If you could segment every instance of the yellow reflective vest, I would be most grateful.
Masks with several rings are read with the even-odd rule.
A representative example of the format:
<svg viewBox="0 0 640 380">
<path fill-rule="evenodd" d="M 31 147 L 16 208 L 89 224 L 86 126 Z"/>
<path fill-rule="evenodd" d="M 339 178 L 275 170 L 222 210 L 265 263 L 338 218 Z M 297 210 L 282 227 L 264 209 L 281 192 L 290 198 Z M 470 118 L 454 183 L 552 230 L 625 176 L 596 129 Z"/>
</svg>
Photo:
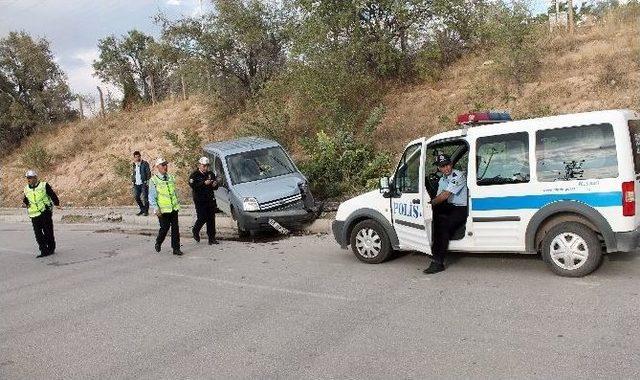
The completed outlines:
<svg viewBox="0 0 640 380">
<path fill-rule="evenodd" d="M 167 179 L 166 181 L 161 177 L 157 175 L 152 176 L 151 180 L 156 188 L 157 194 L 157 204 L 161 213 L 170 213 L 174 211 L 178 211 L 180 208 L 176 193 L 175 176 L 167 174 Z"/>
<path fill-rule="evenodd" d="M 34 218 L 39 216 L 48 208 L 52 205 L 52 201 L 46 192 L 46 182 L 42 181 L 34 188 L 30 188 L 29 185 L 25 186 L 24 191 L 24 196 L 29 200 L 28 209 L 28 214 L 30 218 Z"/>
</svg>

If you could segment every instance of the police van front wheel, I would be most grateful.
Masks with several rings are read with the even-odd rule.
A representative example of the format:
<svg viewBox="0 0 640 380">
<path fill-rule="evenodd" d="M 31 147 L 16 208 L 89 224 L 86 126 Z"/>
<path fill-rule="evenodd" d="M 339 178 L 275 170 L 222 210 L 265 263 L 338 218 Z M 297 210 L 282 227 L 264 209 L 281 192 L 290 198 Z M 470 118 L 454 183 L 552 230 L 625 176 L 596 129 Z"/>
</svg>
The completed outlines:
<svg viewBox="0 0 640 380">
<path fill-rule="evenodd" d="M 544 260 L 553 272 L 561 276 L 574 277 L 581 277 L 591 273 L 599 266 L 602 260 L 602 245 L 594 231 L 580 223 L 572 222 L 565 222 L 552 227 L 545 236 L 542 242 L 542 256 Z"/>
<path fill-rule="evenodd" d="M 375 264 L 380 263 L 389 258 L 392 251 L 390 245 L 389 239 L 383 227 L 377 222 L 373 220 L 365 220 L 358 223 L 352 230 L 350 238 L 350 243 L 352 250 L 357 258 L 363 262 Z"/>
</svg>

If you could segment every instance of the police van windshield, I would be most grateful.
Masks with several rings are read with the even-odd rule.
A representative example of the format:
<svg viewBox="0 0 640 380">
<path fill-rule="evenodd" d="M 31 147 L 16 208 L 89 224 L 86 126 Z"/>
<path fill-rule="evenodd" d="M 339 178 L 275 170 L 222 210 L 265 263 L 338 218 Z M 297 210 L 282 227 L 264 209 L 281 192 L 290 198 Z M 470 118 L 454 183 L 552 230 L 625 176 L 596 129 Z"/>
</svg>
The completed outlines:
<svg viewBox="0 0 640 380">
<path fill-rule="evenodd" d="M 230 177 L 233 184 L 237 184 L 255 181 L 279 176 L 292 173 L 296 170 L 290 160 L 280 146 L 252 151 L 244 152 L 228 156 L 226 159 Z"/>
</svg>

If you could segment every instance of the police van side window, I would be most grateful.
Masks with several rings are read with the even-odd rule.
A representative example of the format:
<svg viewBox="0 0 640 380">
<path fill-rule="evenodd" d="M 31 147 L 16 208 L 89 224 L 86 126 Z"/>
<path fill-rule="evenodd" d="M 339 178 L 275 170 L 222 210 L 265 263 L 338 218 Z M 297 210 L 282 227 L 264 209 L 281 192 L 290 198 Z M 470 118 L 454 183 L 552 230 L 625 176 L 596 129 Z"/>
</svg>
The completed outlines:
<svg viewBox="0 0 640 380">
<path fill-rule="evenodd" d="M 538 181 L 545 182 L 591 179 L 614 178 L 618 176 L 618 170 L 615 141 L 612 124 L 596 124 L 583 126 L 543 130 L 536 132 L 536 153 Z"/>
<path fill-rule="evenodd" d="M 422 144 L 416 144 L 407 148 L 401 159 L 394 179 L 396 188 L 401 193 L 419 193 L 419 173 L 421 152 Z"/>
<path fill-rule="evenodd" d="M 479 186 L 511 184 L 529 182 L 530 178 L 529 152 L 528 133 L 523 132 L 519 133 L 508 134 L 478 138 L 476 152 L 477 177 L 476 179 Z"/>
</svg>

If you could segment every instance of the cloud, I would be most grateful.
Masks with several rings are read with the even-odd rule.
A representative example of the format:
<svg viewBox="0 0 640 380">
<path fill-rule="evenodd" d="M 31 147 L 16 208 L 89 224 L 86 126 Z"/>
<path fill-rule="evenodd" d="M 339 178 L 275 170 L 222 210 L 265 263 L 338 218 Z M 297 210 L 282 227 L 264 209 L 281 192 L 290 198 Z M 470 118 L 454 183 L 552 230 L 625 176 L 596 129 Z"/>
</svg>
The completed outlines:
<svg viewBox="0 0 640 380">
<path fill-rule="evenodd" d="M 181 6 L 182 2 L 182 0 L 167 0 L 166 3 L 167 5 L 174 6 Z"/>
</svg>

